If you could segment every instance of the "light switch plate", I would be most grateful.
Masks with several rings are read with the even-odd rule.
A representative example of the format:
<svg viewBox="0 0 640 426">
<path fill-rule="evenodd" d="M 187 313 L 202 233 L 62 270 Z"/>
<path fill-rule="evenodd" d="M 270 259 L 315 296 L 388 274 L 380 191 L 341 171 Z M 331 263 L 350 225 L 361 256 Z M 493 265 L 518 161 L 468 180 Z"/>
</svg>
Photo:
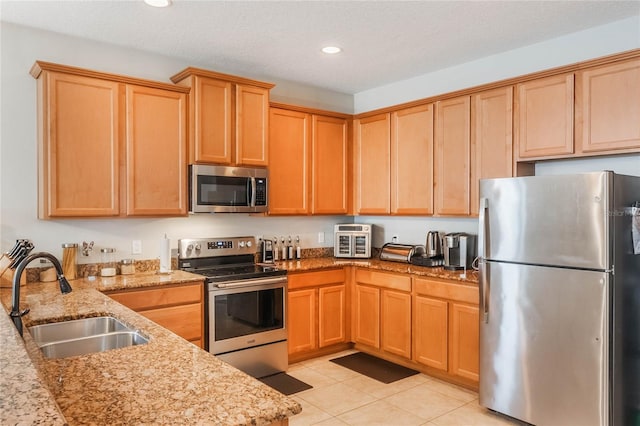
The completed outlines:
<svg viewBox="0 0 640 426">
<path fill-rule="evenodd" d="M 325 241 L 325 236 L 323 231 L 319 231 L 321 232 L 318 232 L 318 243 L 324 243 Z"/>
<path fill-rule="evenodd" d="M 134 254 L 142 254 L 142 244 L 141 240 L 133 240 L 132 243 L 131 253 Z"/>
</svg>

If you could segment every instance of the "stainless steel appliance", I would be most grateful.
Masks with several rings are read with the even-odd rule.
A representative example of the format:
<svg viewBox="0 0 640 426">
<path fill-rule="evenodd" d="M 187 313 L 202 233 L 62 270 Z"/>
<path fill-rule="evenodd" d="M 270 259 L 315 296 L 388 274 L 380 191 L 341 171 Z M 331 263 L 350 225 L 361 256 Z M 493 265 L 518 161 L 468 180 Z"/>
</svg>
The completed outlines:
<svg viewBox="0 0 640 426">
<path fill-rule="evenodd" d="M 261 262 L 266 263 L 274 263 L 274 242 L 269 239 L 263 239 L 260 244 Z"/>
<path fill-rule="evenodd" d="M 476 236 L 464 233 L 447 233 L 444 238 L 444 267 L 449 270 L 470 269 L 472 268 L 472 264 L 476 254 L 475 237 Z"/>
<path fill-rule="evenodd" d="M 189 165 L 189 199 L 190 213 L 223 213 L 246 212 L 266 212 L 268 205 L 268 195 L 267 191 L 268 171 L 263 168 L 234 167 L 228 166 L 194 165 Z"/>
<path fill-rule="evenodd" d="M 410 263 L 420 266 L 433 267 L 444 266 L 444 258 L 442 248 L 442 239 L 440 233 L 437 231 L 429 231 L 426 237 L 425 252 L 420 255 L 411 256 Z"/>
<path fill-rule="evenodd" d="M 223 238 L 181 239 L 178 243 L 179 258 L 178 263 L 180 269 L 205 276 L 206 308 L 206 349 L 221 359 L 255 377 L 262 377 L 286 371 L 288 366 L 286 316 L 287 279 L 285 270 L 281 270 L 272 265 L 256 264 L 254 260 L 257 251 L 255 237 L 227 237 Z"/>
<path fill-rule="evenodd" d="M 342 258 L 371 258 L 371 245 L 372 225 L 362 224 L 337 224 L 334 228 L 334 256 Z"/>
<path fill-rule="evenodd" d="M 480 376 L 479 401 L 483 406 L 536 425 L 631 425 L 640 423 L 640 257 L 633 254 L 631 205 L 640 198 L 640 177 L 617 175 L 610 171 L 577 175 L 545 176 L 480 180 L 479 238 L 480 294 Z"/>
<path fill-rule="evenodd" d="M 413 245 L 393 243 L 387 243 L 383 245 L 380 254 L 380 260 L 393 261 L 405 263 L 409 263 L 413 256 L 420 256 L 424 254 L 425 250 L 424 246 L 420 245 Z"/>
</svg>

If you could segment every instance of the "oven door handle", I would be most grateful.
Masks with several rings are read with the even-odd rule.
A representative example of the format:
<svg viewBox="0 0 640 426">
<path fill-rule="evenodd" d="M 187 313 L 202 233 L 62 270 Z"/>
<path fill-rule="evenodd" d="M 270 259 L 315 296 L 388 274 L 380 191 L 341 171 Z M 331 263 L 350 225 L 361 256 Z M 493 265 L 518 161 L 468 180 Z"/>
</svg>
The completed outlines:
<svg viewBox="0 0 640 426">
<path fill-rule="evenodd" d="M 282 283 L 286 283 L 287 281 L 286 277 L 278 277 L 276 278 L 263 278 L 257 279 L 236 281 L 232 282 L 212 283 L 215 287 L 223 289 L 245 287 L 259 285 L 264 285 Z"/>
</svg>

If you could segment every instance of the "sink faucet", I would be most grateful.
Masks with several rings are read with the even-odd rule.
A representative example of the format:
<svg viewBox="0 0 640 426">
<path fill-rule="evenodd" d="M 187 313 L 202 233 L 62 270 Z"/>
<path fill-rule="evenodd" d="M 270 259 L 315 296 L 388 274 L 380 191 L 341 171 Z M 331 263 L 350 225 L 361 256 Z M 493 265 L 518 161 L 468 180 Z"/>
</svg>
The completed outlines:
<svg viewBox="0 0 640 426">
<path fill-rule="evenodd" d="M 21 336 L 23 335 L 23 326 L 21 317 L 27 314 L 30 310 L 29 307 L 20 312 L 20 279 L 23 272 L 27 265 L 32 261 L 38 258 L 44 258 L 50 260 L 56 269 L 61 293 L 64 294 L 71 292 L 72 288 L 63 273 L 62 267 L 59 261 L 52 254 L 44 252 L 39 252 L 31 254 L 22 260 L 18 265 L 13 276 L 12 289 L 12 309 L 10 314 L 9 314 Z"/>
</svg>

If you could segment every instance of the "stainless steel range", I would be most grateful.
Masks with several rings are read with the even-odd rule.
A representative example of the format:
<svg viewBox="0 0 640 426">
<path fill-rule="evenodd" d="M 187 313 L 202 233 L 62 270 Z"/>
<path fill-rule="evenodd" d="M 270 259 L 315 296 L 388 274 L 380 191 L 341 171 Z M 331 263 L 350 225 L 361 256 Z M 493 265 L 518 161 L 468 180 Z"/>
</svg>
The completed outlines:
<svg viewBox="0 0 640 426">
<path fill-rule="evenodd" d="M 205 284 L 206 298 L 206 349 L 221 359 L 255 377 L 262 377 L 286 371 L 288 365 L 286 315 L 287 278 L 286 271 L 271 265 L 254 263 L 257 246 L 254 237 L 228 237 L 222 238 L 182 239 L 178 241 L 179 269 L 206 276 Z"/>
</svg>

